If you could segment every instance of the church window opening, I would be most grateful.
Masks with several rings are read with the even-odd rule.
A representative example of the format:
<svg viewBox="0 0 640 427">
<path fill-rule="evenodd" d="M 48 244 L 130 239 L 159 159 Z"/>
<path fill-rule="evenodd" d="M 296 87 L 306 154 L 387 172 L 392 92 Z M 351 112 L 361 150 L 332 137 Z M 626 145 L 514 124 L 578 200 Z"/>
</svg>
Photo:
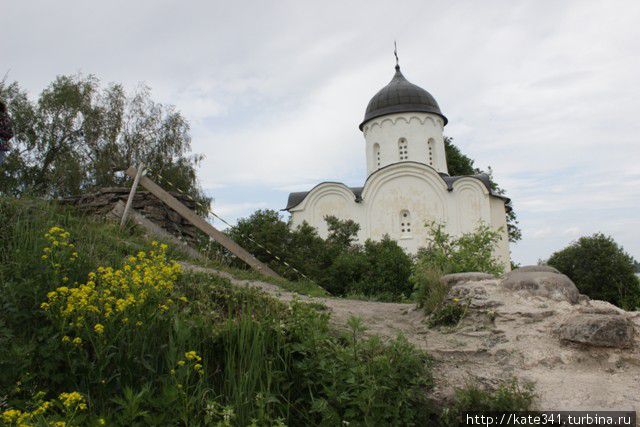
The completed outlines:
<svg viewBox="0 0 640 427">
<path fill-rule="evenodd" d="M 402 210 L 400 213 L 400 223 L 401 237 L 410 237 L 411 235 L 411 218 L 410 214 L 408 210 Z"/>
<path fill-rule="evenodd" d="M 402 138 L 401 138 L 398 143 L 399 149 L 399 157 L 400 161 L 407 160 L 408 160 L 408 144 L 406 139 Z"/>
<path fill-rule="evenodd" d="M 374 160 L 376 163 L 376 167 L 379 168 L 380 168 L 381 164 L 380 145 L 376 143 L 375 145 L 374 143 Z"/>
<path fill-rule="evenodd" d="M 430 138 L 428 141 L 428 164 L 431 166 L 433 166 L 433 150 L 434 142 L 433 138 Z"/>
</svg>

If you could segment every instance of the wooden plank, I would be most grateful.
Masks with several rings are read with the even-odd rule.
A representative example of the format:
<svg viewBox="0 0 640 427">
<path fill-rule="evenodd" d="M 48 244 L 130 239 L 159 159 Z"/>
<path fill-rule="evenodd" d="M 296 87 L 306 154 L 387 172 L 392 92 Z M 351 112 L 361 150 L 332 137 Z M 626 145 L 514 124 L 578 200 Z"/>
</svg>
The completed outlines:
<svg viewBox="0 0 640 427">
<path fill-rule="evenodd" d="M 157 237 L 173 243 L 193 258 L 199 259 L 204 261 L 208 259 L 206 256 L 168 232 L 150 220 L 145 217 L 134 209 L 130 209 L 129 213 L 131 220 L 149 232 Z M 110 213 L 116 218 L 121 218 L 125 208 L 125 204 L 121 201 L 118 201 Z"/>
<path fill-rule="evenodd" d="M 140 164 L 138 170 L 136 174 L 128 197 L 126 205 L 124 208 L 120 224 L 120 229 L 122 230 L 126 224 L 127 218 L 133 202 L 138 184 L 144 170 L 144 164 Z"/>
<path fill-rule="evenodd" d="M 225 234 L 215 228 L 201 217 L 187 207 L 151 180 L 145 176 L 140 177 L 140 184 L 192 224 L 208 235 L 252 268 L 263 274 L 280 279 L 280 276 L 263 263 L 257 259 Z M 132 166 L 127 169 L 126 173 L 131 177 L 135 179 L 137 172 L 136 168 Z"/>
</svg>

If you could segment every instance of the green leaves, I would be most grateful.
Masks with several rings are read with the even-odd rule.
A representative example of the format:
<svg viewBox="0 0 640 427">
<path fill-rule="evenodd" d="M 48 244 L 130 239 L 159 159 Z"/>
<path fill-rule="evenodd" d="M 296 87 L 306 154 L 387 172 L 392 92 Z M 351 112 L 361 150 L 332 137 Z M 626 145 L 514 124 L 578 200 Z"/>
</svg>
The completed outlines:
<svg viewBox="0 0 640 427">
<path fill-rule="evenodd" d="M 607 301 L 627 310 L 633 310 L 640 307 L 640 282 L 635 274 L 635 260 L 619 245 L 612 238 L 601 233 L 597 233 L 591 236 L 582 237 L 577 241 L 560 251 L 554 253 L 547 262 L 569 277 L 576 285 L 581 293 L 585 294 L 592 298 Z"/>
<path fill-rule="evenodd" d="M 500 238 L 500 233 L 493 230 L 485 224 L 480 223 L 474 232 L 464 234 L 458 238 L 454 238 L 445 231 L 443 224 L 432 222 L 426 225 L 431 236 L 427 247 L 419 251 L 416 262 L 416 268 L 431 268 L 446 274 L 464 272 L 484 272 L 496 275 L 503 274 L 504 268 L 493 256 L 493 250 Z"/>
<path fill-rule="evenodd" d="M 127 177 L 117 172 L 144 161 L 157 183 L 173 190 L 180 189 L 202 203 L 210 202 L 197 184 L 196 167 L 202 157 L 190 155 L 189 125 L 181 114 L 172 107 L 153 102 L 148 87 L 141 87 L 128 95 L 120 85 L 110 85 L 103 89 L 95 76 L 78 74 L 70 76 L 59 76 L 32 102 L 16 83 L 0 82 L 0 97 L 7 100 L 16 135 L 12 143 L 13 148 L 4 165 L 5 173 L 0 176 L 0 192 L 15 195 L 30 194 L 57 197 L 77 194 L 102 187 L 125 186 Z"/>
</svg>

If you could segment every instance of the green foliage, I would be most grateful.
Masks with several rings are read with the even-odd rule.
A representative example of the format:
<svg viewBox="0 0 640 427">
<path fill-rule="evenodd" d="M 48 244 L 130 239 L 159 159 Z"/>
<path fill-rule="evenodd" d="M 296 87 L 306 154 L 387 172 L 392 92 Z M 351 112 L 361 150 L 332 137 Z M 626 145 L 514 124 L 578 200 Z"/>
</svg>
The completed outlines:
<svg viewBox="0 0 640 427">
<path fill-rule="evenodd" d="M 229 232 L 231 237 L 262 261 L 269 264 L 274 270 L 289 278 L 301 278 L 297 270 L 334 295 L 346 295 L 357 294 L 371 296 L 385 300 L 395 300 L 409 297 L 412 289 L 408 280 L 411 273 L 412 260 L 396 242 L 386 237 L 379 242 L 368 241 L 362 246 L 354 244 L 360 226 L 351 220 L 343 220 L 330 216 L 326 217 L 329 232 L 326 240 L 320 238 L 314 228 L 305 223 L 293 230 L 281 218 L 278 212 L 267 210 L 254 212 L 249 218 L 242 219 Z M 297 271 L 287 267 L 282 260 L 293 266 Z"/>
<path fill-rule="evenodd" d="M 0 315 L 0 394 L 3 398 L 2 414 L 14 419 L 39 420 L 41 425 L 64 419 L 73 425 L 119 425 L 218 425 L 222 426 L 341 425 L 343 421 L 356 425 L 424 425 L 425 398 L 432 381 L 426 357 L 401 337 L 387 342 L 366 335 L 360 322 L 352 319 L 348 333 L 338 333 L 330 328 L 327 313 L 317 311 L 317 307 L 295 302 L 288 306 L 252 288 L 236 288 L 224 279 L 199 273 L 182 274 L 176 278 L 162 256 L 149 259 L 151 254 L 137 255 L 135 263 L 125 255 L 155 248 L 141 237 L 103 223 L 95 222 L 43 203 L 0 199 L 1 264 Z M 136 301 L 129 310 L 107 316 L 108 293 L 96 298 L 95 289 L 127 290 Z M 58 402 L 55 397 L 72 390 L 78 391 L 75 406 L 38 413 L 42 399 Z M 87 295 L 73 301 L 85 310 L 54 311 L 55 289 L 58 295 Z M 52 233 L 64 250 L 47 252 L 48 258 L 42 260 L 43 248 L 54 244 L 44 236 L 53 224 L 61 227 Z M 107 263 L 116 270 L 103 269 L 95 278 L 88 273 Z M 83 339 L 77 345 L 63 335 L 72 333 Z M 161 300 L 141 298 L 160 291 Z M 102 327 L 97 327 L 94 316 L 100 316 Z M 74 248 L 79 255 L 72 261 Z"/>
<path fill-rule="evenodd" d="M 357 238 L 357 234 L 360 230 L 360 226 L 352 220 L 341 220 L 334 216 L 326 216 L 325 220 L 328 226 L 328 237 L 327 239 L 328 243 L 338 246 L 340 248 L 345 249 L 351 246 Z"/>
<path fill-rule="evenodd" d="M 196 167 L 202 157 L 189 155 L 190 145 L 189 126 L 184 117 L 171 106 L 165 106 L 151 100 L 149 88 L 143 86 L 129 96 L 121 85 L 114 84 L 102 89 L 98 78 L 79 74 L 72 76 L 59 76 L 32 102 L 18 84 L 0 81 L 0 98 L 6 101 L 14 123 L 15 136 L 12 142 L 12 149 L 3 165 L 4 172 L 0 177 L 0 193 L 16 195 L 30 194 L 56 197 L 77 194 L 96 188 L 125 185 L 127 177 L 117 172 L 144 161 L 160 186 L 170 183 L 201 202 L 210 202 L 197 184 Z"/>
<path fill-rule="evenodd" d="M 471 175 L 482 172 L 474 166 L 474 160 L 463 154 L 457 146 L 453 144 L 453 138 L 444 136 L 446 158 L 447 160 L 447 168 L 450 176 Z"/>
<path fill-rule="evenodd" d="M 592 298 L 606 301 L 628 310 L 633 310 L 640 307 L 640 282 L 634 271 L 634 259 L 619 245 L 611 238 L 601 233 L 597 233 L 588 237 L 582 237 L 564 249 L 552 254 L 547 263 L 568 276 L 576 285 L 581 293 L 585 294 Z"/>
<path fill-rule="evenodd" d="M 464 234 L 456 239 L 444 231 L 444 225 L 433 222 L 426 225 L 430 235 L 428 246 L 419 251 L 416 262 L 416 271 L 420 272 L 432 269 L 447 274 L 463 272 L 484 272 L 496 275 L 503 274 L 504 268 L 493 256 L 493 251 L 500 238 L 500 233 L 493 230 L 484 224 L 480 224 L 474 232 Z M 420 277 L 416 276 L 414 280 L 415 287 Z"/>
<path fill-rule="evenodd" d="M 349 247 L 340 252 L 327 269 L 324 275 L 318 278 L 319 283 L 330 292 L 337 295 L 345 295 L 356 294 L 375 297 L 380 300 L 395 300 L 409 297 L 412 290 L 409 280 L 412 264 L 411 259 L 397 243 L 386 236 L 379 242 L 368 240 L 363 247 L 359 246 Z"/>
<path fill-rule="evenodd" d="M 482 170 L 474 166 L 474 160 L 463 154 L 459 148 L 453 144 L 453 138 L 444 136 L 444 140 L 448 171 L 451 176 L 482 174 Z M 507 225 L 507 229 L 510 241 L 514 243 L 522 239 L 522 233 L 519 227 L 516 212 L 512 208 L 506 213 Z M 505 195 L 506 191 L 499 186 L 492 178 L 493 173 L 490 165 L 486 172 L 491 179 L 491 186 L 493 191 L 500 195 Z"/>
<path fill-rule="evenodd" d="M 475 385 L 469 385 L 465 388 L 456 390 L 455 401 L 451 407 L 444 410 L 441 415 L 441 421 L 443 425 L 452 427 L 468 425 L 463 414 L 470 411 L 487 412 L 493 411 L 502 412 L 528 411 L 532 409 L 532 405 L 535 398 L 532 384 L 520 384 L 515 378 L 512 381 L 502 384 L 495 390 L 491 392 L 482 389 Z"/>
<path fill-rule="evenodd" d="M 431 378 L 427 368 L 427 359 L 417 351 L 401 336 L 385 345 L 377 337 L 363 338 L 364 328 L 358 318 L 352 318 L 349 322 L 350 330 L 338 341 L 323 333 L 309 333 L 321 327 L 320 332 L 326 329 L 323 323 L 317 326 L 317 319 L 309 318 L 307 308 L 300 306 L 294 316 L 298 316 L 298 332 L 308 334 L 298 336 L 303 344 L 299 347 L 302 352 L 297 354 L 294 375 L 298 379 L 296 395 L 300 394 L 305 399 L 313 395 L 310 411 L 311 418 L 304 417 L 298 421 L 302 425 L 341 425 L 342 421 L 348 421 L 356 425 L 424 425 L 426 388 L 431 387 Z M 301 398 L 294 406 L 301 404 Z M 310 319 L 312 323 L 305 328 Z"/>
<path fill-rule="evenodd" d="M 409 281 L 414 285 L 414 299 L 418 307 L 423 309 L 426 314 L 429 315 L 436 311 L 444 302 L 450 288 L 441 280 L 442 272 L 425 263 L 416 263 Z"/>
<path fill-rule="evenodd" d="M 431 314 L 428 321 L 429 327 L 444 326 L 454 326 L 458 324 L 466 314 L 469 305 L 456 300 L 451 301 L 453 302 L 444 303 L 440 304 Z"/>
</svg>

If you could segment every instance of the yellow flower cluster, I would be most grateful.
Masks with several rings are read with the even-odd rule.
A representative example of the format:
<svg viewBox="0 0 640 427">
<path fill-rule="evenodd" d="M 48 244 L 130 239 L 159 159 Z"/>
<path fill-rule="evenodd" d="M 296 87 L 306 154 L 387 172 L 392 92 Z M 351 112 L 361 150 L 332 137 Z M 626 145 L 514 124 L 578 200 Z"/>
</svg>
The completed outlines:
<svg viewBox="0 0 640 427">
<path fill-rule="evenodd" d="M 33 418 L 41 416 L 50 411 L 54 406 L 54 401 L 42 401 L 31 411 L 23 411 L 16 409 L 9 409 L 4 411 L 0 417 L 4 425 L 14 425 L 27 427 L 36 425 Z M 58 396 L 58 400 L 67 414 L 72 414 L 78 411 L 83 411 L 87 409 L 86 399 L 78 392 L 71 392 L 69 393 L 62 393 Z M 63 427 L 66 426 L 65 421 L 58 421 L 48 425 Z"/>
<path fill-rule="evenodd" d="M 192 350 L 185 353 L 185 357 L 186 361 L 184 360 L 180 360 L 177 362 L 177 366 L 182 367 L 188 364 L 190 368 L 202 376 L 204 373 L 204 369 L 201 363 L 202 359 L 196 352 Z M 175 370 L 172 370 L 172 374 L 175 374 Z"/>
<path fill-rule="evenodd" d="M 87 282 L 73 287 L 62 286 L 47 294 L 47 301 L 41 304 L 41 308 L 48 312 L 54 319 L 58 319 L 62 325 L 69 325 L 78 332 L 84 330 L 91 330 L 98 335 L 102 335 L 118 322 L 127 324 L 132 320 L 138 320 L 134 323 L 139 327 L 144 319 L 157 312 L 162 313 L 169 310 L 174 303 L 170 297 L 181 268 L 179 264 L 168 261 L 166 256 L 167 246 L 153 242 L 153 250 L 146 252 L 140 252 L 135 256 L 130 257 L 122 268 L 100 267 L 94 272 L 89 273 Z M 62 339 L 68 341 L 68 337 Z"/>
<path fill-rule="evenodd" d="M 68 249 L 71 253 L 69 257 L 70 261 L 74 261 L 78 256 L 78 254 L 73 243 L 70 242 L 70 233 L 66 231 L 63 228 L 55 226 L 49 229 L 45 236 L 45 238 L 49 241 L 49 245 L 43 249 L 42 259 L 45 260 L 51 258 L 53 263 L 54 268 L 61 268 L 60 264 L 54 261 L 54 256 L 57 251 Z"/>
<path fill-rule="evenodd" d="M 80 410 L 86 410 L 87 406 L 84 397 L 78 392 L 72 392 L 68 393 L 61 393 L 58 398 L 63 405 L 67 410 L 72 411 L 79 409 Z"/>
</svg>

